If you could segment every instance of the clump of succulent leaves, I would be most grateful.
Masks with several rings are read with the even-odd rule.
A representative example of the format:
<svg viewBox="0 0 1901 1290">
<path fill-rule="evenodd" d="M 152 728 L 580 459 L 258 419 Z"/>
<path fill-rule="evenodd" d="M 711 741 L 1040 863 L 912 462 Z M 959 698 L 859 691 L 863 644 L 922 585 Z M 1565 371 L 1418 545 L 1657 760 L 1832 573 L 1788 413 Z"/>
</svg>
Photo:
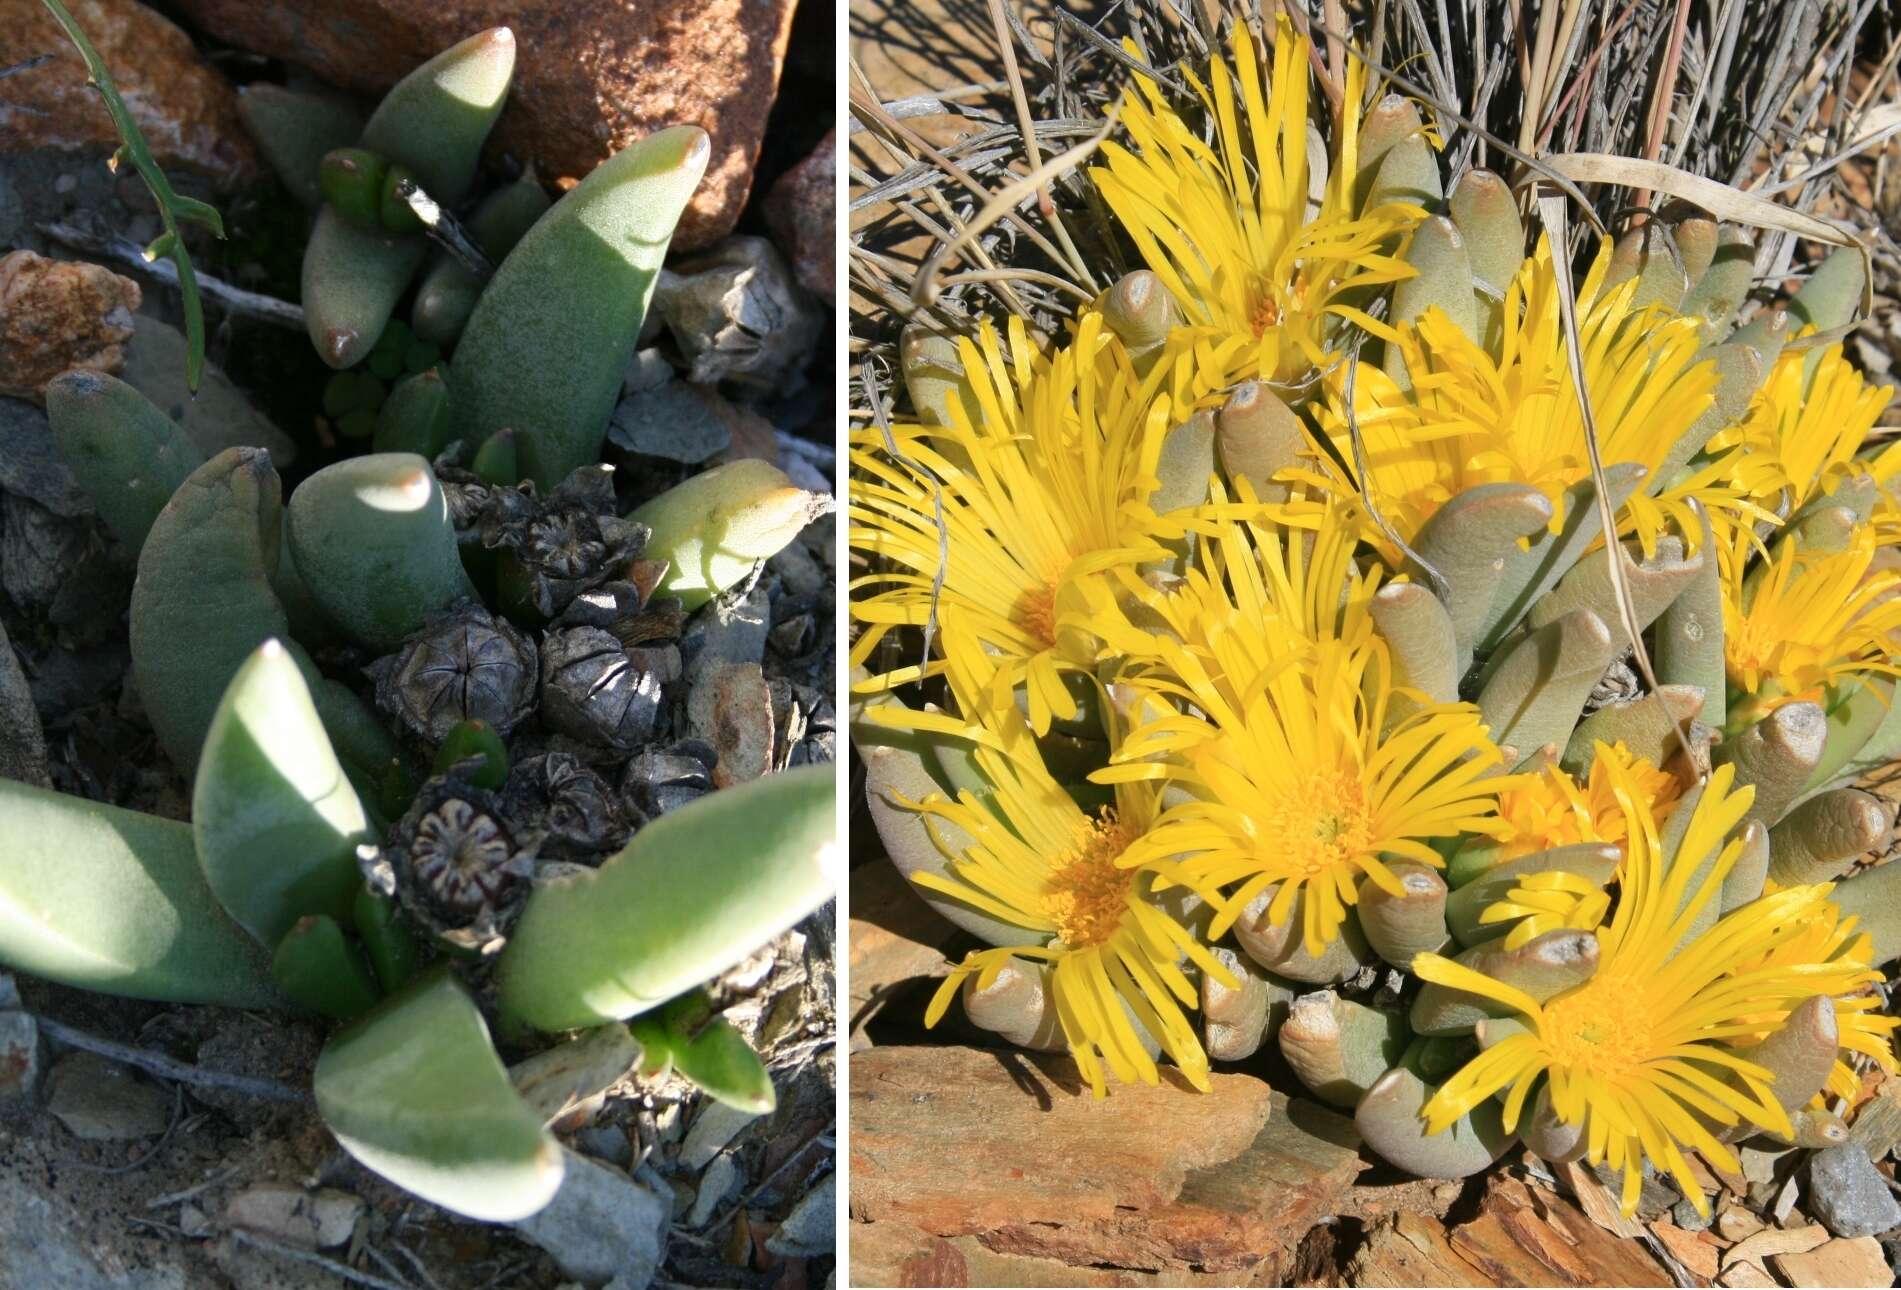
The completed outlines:
<svg viewBox="0 0 1901 1290">
<path fill-rule="evenodd" d="M 1288 78 L 1306 79 L 1306 47 L 1282 21 L 1269 103 L 1245 32 L 1208 84 L 1249 123 L 1261 170 L 1243 166 L 1230 114 L 1212 151 L 1147 81 L 1123 102 L 1133 150 L 1112 142 L 1092 179 L 1147 261 L 1049 342 L 981 320 L 961 339 L 913 327 L 898 350 L 914 417 L 857 438 L 851 542 L 872 561 L 858 588 L 854 728 L 871 814 L 891 858 L 939 912 L 987 945 L 952 971 L 926 1017 L 933 1023 L 952 999 L 1002 1042 L 1073 1054 L 1100 1097 L 1110 1077 L 1154 1081 L 1163 1054 L 1203 1088 L 1211 1065 L 1276 1050 L 1314 1097 L 1350 1112 L 1371 1151 L 1421 1176 L 1473 1175 L 1514 1147 L 1619 1170 L 1627 1214 L 1652 1168 L 1705 1208 L 1688 1155 L 1734 1167 L 1733 1143 L 1758 1135 L 1799 1148 L 1839 1143 L 1861 1068 L 1894 1065 L 1882 970 L 1901 955 L 1901 864 L 1882 863 L 1894 809 L 1856 781 L 1901 755 L 1896 453 L 1867 433 L 1893 391 L 1866 386 L 1837 343 L 1862 298 L 1864 265 L 1853 249 L 1824 257 L 1784 308 L 1747 306 L 1756 250 L 1746 232 L 1679 204 L 1599 250 L 1576 286 L 1580 364 L 1597 421 L 1583 427 L 1557 295 L 1574 289 L 1499 177 L 1472 169 L 1447 193 L 1417 107 L 1395 95 L 1359 114 L 1360 81 L 1348 80 L 1346 130 L 1358 163 L 1310 186 Z M 1350 353 L 1345 311 L 1364 327 L 1365 350 Z"/>
<path fill-rule="evenodd" d="M 707 160 L 704 133 L 685 126 L 652 134 L 609 159 L 558 202 L 505 187 L 506 227 L 470 216 L 496 269 L 487 282 L 439 260 L 418 291 L 415 324 L 455 354 L 395 386 L 378 412 L 375 450 L 316 470 L 286 497 L 267 450 L 236 446 L 207 458 L 166 414 L 116 377 L 76 370 L 52 383 L 47 406 L 59 452 L 114 538 L 137 558 L 129 615 L 132 678 L 159 746 L 192 786 L 189 824 L 10 781 L 0 783 L 0 963 L 70 985 L 145 999 L 304 1010 L 336 1021 L 313 1076 L 322 1119 L 357 1160 L 419 1196 L 478 1219 L 519 1220 L 550 1200 L 564 1171 L 559 1146 L 511 1085 L 488 1026 L 517 1048 L 567 1031 L 630 1027 L 644 1074 L 674 1069 L 712 1094 L 758 1113 L 773 1103 L 761 1058 L 713 1009 L 702 987 L 830 899 L 834 845 L 832 770 L 783 726 L 762 771 L 737 782 L 683 719 L 682 651 L 696 630 L 746 604 L 771 614 L 763 565 L 831 504 L 760 461 L 735 461 L 681 481 L 627 481 L 632 511 L 599 453 L 667 239 Z M 465 40 L 401 80 L 366 122 L 329 99 L 265 87 L 246 94 L 246 116 L 291 189 L 320 207 L 306 258 L 304 303 L 320 355 L 341 368 L 372 354 L 429 246 L 407 222 L 373 223 L 336 178 L 335 148 L 404 176 L 445 208 L 463 198 L 510 79 L 515 45 L 503 28 Z"/>
</svg>

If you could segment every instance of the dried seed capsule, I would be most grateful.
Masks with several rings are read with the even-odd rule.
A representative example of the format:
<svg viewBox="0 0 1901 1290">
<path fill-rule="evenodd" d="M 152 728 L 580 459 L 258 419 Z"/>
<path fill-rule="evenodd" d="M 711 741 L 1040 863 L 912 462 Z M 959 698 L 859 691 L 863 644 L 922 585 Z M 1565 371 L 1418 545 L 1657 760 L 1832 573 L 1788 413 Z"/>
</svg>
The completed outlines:
<svg viewBox="0 0 1901 1290">
<path fill-rule="evenodd" d="M 684 740 L 665 750 L 650 750 L 636 755 L 628 763 L 621 786 L 623 798 L 648 818 L 653 818 L 711 792 L 711 771 L 716 758 L 716 752 L 702 741 Z"/>
<path fill-rule="evenodd" d="M 661 691 L 657 676 L 633 663 L 614 635 L 593 627 L 572 627 L 545 634 L 541 654 L 541 715 L 546 726 L 586 742 L 628 751 L 651 738 L 659 715 Z"/>
<path fill-rule="evenodd" d="M 460 798 L 449 798 L 420 817 L 410 848 L 410 861 L 413 874 L 429 897 L 448 910 L 469 915 L 498 903 L 514 879 L 508 868 L 516 853 L 511 839 L 497 818 Z"/>
<path fill-rule="evenodd" d="M 378 660 L 367 669 L 375 680 L 377 704 L 403 721 L 415 734 L 433 744 L 440 744 L 459 723 L 471 719 L 483 720 L 503 737 L 527 717 L 533 706 L 539 655 L 532 640 L 479 605 L 469 604 L 435 614 L 399 653 Z"/>
<path fill-rule="evenodd" d="M 503 795 L 506 815 L 516 822 L 533 822 L 542 834 L 541 853 L 587 859 L 617 850 L 626 843 L 631 828 L 616 793 L 602 778 L 570 753 L 550 752 L 524 759 L 511 775 Z"/>
</svg>

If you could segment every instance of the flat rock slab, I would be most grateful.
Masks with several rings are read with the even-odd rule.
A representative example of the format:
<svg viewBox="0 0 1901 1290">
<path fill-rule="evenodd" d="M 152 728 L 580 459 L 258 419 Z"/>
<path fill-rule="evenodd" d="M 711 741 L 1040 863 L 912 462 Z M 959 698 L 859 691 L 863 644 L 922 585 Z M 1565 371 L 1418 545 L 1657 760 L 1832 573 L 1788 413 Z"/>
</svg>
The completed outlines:
<svg viewBox="0 0 1901 1290">
<path fill-rule="evenodd" d="M 916 1248 L 905 1256 L 882 1241 L 879 1261 L 889 1266 L 948 1258 L 938 1241 L 974 1237 L 987 1252 L 1065 1265 L 1073 1284 L 1093 1268 L 1161 1275 L 1174 1285 L 1203 1275 L 1233 1281 L 1278 1278 L 1307 1229 L 1338 1207 L 1363 1165 L 1350 1120 L 1308 1102 L 1289 1100 L 1252 1075 L 1216 1074 L 1209 1094 L 1198 1093 L 1167 1067 L 1160 1086 L 1114 1085 L 1107 1099 L 1095 1100 L 1068 1057 L 955 1047 L 878 1047 L 851 1056 L 851 1209 L 854 1220 L 917 1232 Z M 853 1282 L 869 1283 L 855 1267 Z"/>
<path fill-rule="evenodd" d="M 1673 1278 L 1639 1241 L 1621 1237 L 1599 1226 L 1568 1201 L 1501 1173 L 1490 1178 L 1477 1217 L 1449 1231 L 1449 1246 L 1481 1275 L 1483 1284 L 1502 1286 L 1672 1286 Z"/>
</svg>

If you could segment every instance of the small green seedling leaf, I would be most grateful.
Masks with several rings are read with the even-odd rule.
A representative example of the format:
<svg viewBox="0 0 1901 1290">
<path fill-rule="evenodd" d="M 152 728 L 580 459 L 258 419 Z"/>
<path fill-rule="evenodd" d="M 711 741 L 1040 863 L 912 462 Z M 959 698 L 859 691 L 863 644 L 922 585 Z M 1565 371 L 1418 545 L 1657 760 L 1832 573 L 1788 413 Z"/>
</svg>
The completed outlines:
<svg viewBox="0 0 1901 1290">
<path fill-rule="evenodd" d="M 506 779 L 508 767 L 506 749 L 502 740 L 488 724 L 478 719 L 468 719 L 452 729 L 438 751 L 432 768 L 437 775 L 445 775 L 459 763 L 474 758 L 482 759 L 480 766 L 466 776 L 468 782 L 479 788 L 498 791 Z"/>
<path fill-rule="evenodd" d="M 726 1019 L 713 1012 L 704 991 L 694 990 L 660 1009 L 674 1071 L 717 1100 L 757 1116 L 771 1113 L 777 1105 L 771 1077 L 758 1053 Z"/>
<path fill-rule="evenodd" d="M 325 915 L 312 915 L 298 920 L 278 945 L 272 964 L 272 974 L 284 991 L 309 1010 L 343 1021 L 363 1015 L 376 1005 L 382 995 L 362 953 L 335 920 Z"/>
<path fill-rule="evenodd" d="M 359 886 L 354 904 L 354 923 L 379 982 L 385 991 L 393 993 L 407 984 L 416 971 L 420 956 L 415 938 L 400 918 L 394 901 L 364 884 Z"/>
</svg>

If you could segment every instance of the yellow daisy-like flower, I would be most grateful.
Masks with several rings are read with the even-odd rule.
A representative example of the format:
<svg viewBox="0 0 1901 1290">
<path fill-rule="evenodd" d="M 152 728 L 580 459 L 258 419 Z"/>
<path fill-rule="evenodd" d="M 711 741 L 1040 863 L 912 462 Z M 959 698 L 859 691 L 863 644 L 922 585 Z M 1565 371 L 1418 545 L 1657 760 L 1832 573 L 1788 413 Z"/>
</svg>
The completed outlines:
<svg viewBox="0 0 1901 1290">
<path fill-rule="evenodd" d="M 979 707 L 974 758 L 992 792 L 982 801 L 969 793 L 905 804 L 968 834 L 970 844 L 958 853 L 939 840 L 949 859 L 947 878 L 920 872 L 913 880 L 1024 930 L 1023 944 L 971 952 L 948 976 L 927 1008 L 926 1025 L 935 1025 L 966 978 L 975 972 L 986 986 L 1012 957 L 1048 962 L 1059 1021 L 1073 1058 L 1098 1097 L 1106 1095 L 1104 1067 L 1122 1081 L 1158 1082 L 1158 1072 L 1137 1028 L 1152 1036 L 1197 1087 L 1207 1089 L 1209 1064 L 1196 1030 L 1183 1012 L 1198 1005 L 1196 985 L 1180 968 L 1183 958 L 1227 985 L 1240 984 L 1197 939 L 1153 899 L 1159 877 L 1151 866 L 1124 864 L 1125 854 L 1155 825 L 1160 787 L 1142 783 L 1118 786 L 1115 807 L 1091 816 L 1049 775 L 1018 712 Z M 989 691 L 989 657 L 953 610 L 944 629 L 960 704 Z M 897 722 L 929 726 L 928 714 L 914 714 Z"/>
<path fill-rule="evenodd" d="M 1331 315 L 1350 311 L 1341 298 L 1412 276 L 1413 269 L 1388 251 L 1425 215 L 1418 206 L 1397 202 L 1356 213 L 1353 193 L 1366 69 L 1355 60 L 1348 73 L 1343 116 L 1334 132 L 1341 145 L 1317 212 L 1309 219 L 1308 88 L 1310 43 L 1282 16 L 1277 20 L 1271 85 L 1263 88 L 1255 47 L 1243 23 L 1234 25 L 1233 68 L 1217 57 L 1205 84 L 1189 70 L 1182 72 L 1216 126 L 1213 147 L 1190 129 L 1151 80 L 1140 76 L 1123 98 L 1121 119 L 1134 148 L 1104 143 L 1105 164 L 1089 172 L 1105 200 L 1186 318 L 1170 339 L 1171 346 L 1198 352 L 1226 386 L 1254 377 L 1289 384 L 1338 360 L 1326 345 Z"/>
<path fill-rule="evenodd" d="M 1442 866 L 1429 840 L 1495 829 L 1494 800 L 1517 781 L 1494 773 L 1502 757 L 1470 704 L 1434 704 L 1407 690 L 1421 706 L 1404 720 L 1388 722 L 1395 693 L 1387 647 L 1357 604 L 1372 594 L 1373 582 L 1353 577 L 1345 525 L 1323 525 L 1309 561 L 1296 534 L 1289 549 L 1267 535 L 1251 571 L 1238 552 L 1249 545 L 1231 525 L 1215 545 L 1230 576 L 1191 577 L 1175 593 L 1174 629 L 1150 635 L 1129 627 L 1108 627 L 1115 647 L 1128 656 L 1130 685 L 1185 710 L 1143 721 L 1098 779 L 1107 782 L 1166 780 L 1192 795 L 1163 813 L 1152 830 L 1123 854 L 1123 864 L 1153 864 L 1159 873 L 1200 890 L 1234 888 L 1219 906 L 1209 934 L 1219 938 L 1259 892 L 1280 883 L 1268 917 L 1281 926 L 1304 890 L 1302 940 L 1314 954 L 1335 938 L 1364 876 L 1397 895 L 1403 888 L 1385 861 L 1398 858 Z"/>
<path fill-rule="evenodd" d="M 1877 537 L 1874 527 L 1861 525 L 1839 553 L 1805 551 L 1792 533 L 1778 540 L 1767 559 L 1750 568 L 1748 560 L 1755 549 L 1751 533 L 1737 532 L 1723 554 L 1724 647 L 1732 698 L 1728 709 L 1731 728 L 1739 729 L 1784 702 L 1819 697 L 1823 689 L 1856 674 L 1901 675 L 1893 660 L 1892 633 L 1901 627 L 1901 572 L 1875 567 Z"/>
<path fill-rule="evenodd" d="M 1615 784 L 1619 779 L 1630 783 L 1630 800 L 1645 805 L 1652 822 L 1660 826 L 1681 795 L 1677 780 L 1645 758 L 1634 756 L 1623 743 L 1599 743 L 1584 784 L 1554 763 L 1522 779 L 1521 785 L 1500 794 L 1498 802 L 1499 829 L 1494 857 L 1500 862 L 1562 846 L 1584 843 L 1625 843 L 1630 824 Z"/>
<path fill-rule="evenodd" d="M 1499 813 L 1507 828 L 1519 830 L 1499 843 L 1499 861 L 1559 846 L 1590 842 L 1613 843 L 1627 853 L 1630 837 L 1645 828 L 1659 829 L 1682 794 L 1677 780 L 1645 759 L 1632 756 L 1624 745 L 1599 742 L 1585 787 L 1555 765 L 1540 771 L 1527 785 L 1500 795 Z M 1504 940 L 1505 949 L 1516 949 L 1540 935 L 1559 929 L 1592 931 L 1601 925 L 1610 908 L 1610 897 L 1604 887 L 1560 870 L 1521 876 L 1503 899 L 1490 905 L 1479 915 L 1481 924 L 1514 923 Z"/>
<path fill-rule="evenodd" d="M 1628 839 L 1615 913 L 1598 931 L 1599 966 L 1591 979 L 1542 1003 L 1514 987 L 1437 955 L 1419 955 L 1413 969 L 1420 978 L 1478 994 L 1505 1007 L 1524 1030 L 1504 1036 L 1445 1082 L 1423 1109 L 1430 1132 L 1442 1131 L 1488 1098 L 1504 1092 L 1504 1126 L 1511 1131 L 1541 1080 L 1560 1123 L 1584 1126 L 1588 1162 L 1623 1169 L 1622 1209 L 1634 1213 L 1646 1160 L 1669 1173 L 1704 1214 L 1708 1204 L 1684 1155 L 1698 1150 L 1719 1167 L 1737 1169 L 1736 1156 L 1708 1127 L 1745 1123 L 1787 1135 L 1793 1128 L 1773 1095 L 1767 1071 L 1735 1044 L 1755 1038 L 1811 996 L 1847 997 L 1880 977 L 1852 955 L 1796 962 L 1769 957 L 1804 934 L 1828 903 L 1829 884 L 1791 888 L 1738 908 L 1692 939 L 1689 934 L 1699 914 L 1718 894 L 1743 845 L 1727 838 L 1754 798 L 1752 787 L 1733 791 L 1733 768 L 1725 766 L 1711 777 L 1673 861 L 1665 859 L 1647 813 L 1631 803 L 1626 810 L 1641 827 Z M 1713 852 L 1717 857 L 1699 883 L 1696 873 Z"/>
<path fill-rule="evenodd" d="M 1901 444 L 1892 445 L 1872 462 L 1856 460 L 1868 434 L 1895 391 L 1890 387 L 1872 387 L 1846 358 L 1839 342 L 1815 356 L 1812 351 L 1785 349 L 1741 420 L 1719 431 L 1707 445 L 1710 453 L 1727 455 L 1729 478 L 1754 501 L 1771 511 L 1790 514 L 1865 470 L 1884 480 L 1901 468 Z M 1811 359 L 1815 359 L 1813 372 L 1804 377 Z"/>
<path fill-rule="evenodd" d="M 1443 312 L 1432 308 L 1397 334 L 1413 387 L 1407 391 L 1370 363 L 1359 366 L 1354 399 L 1374 501 L 1402 539 L 1409 543 L 1446 500 L 1481 483 L 1514 482 L 1535 487 L 1553 503 L 1553 530 L 1564 523 L 1565 490 L 1591 474 L 1582 417 L 1572 384 L 1549 245 L 1543 238 L 1505 294 L 1502 333 L 1495 352 L 1467 337 Z M 1578 290 L 1577 313 L 1585 373 L 1605 464 L 1638 463 L 1657 478 L 1675 446 L 1706 411 L 1716 385 L 1715 365 L 1698 360 L 1699 322 L 1656 306 L 1634 307 L 1636 279 L 1605 288 L 1610 256 L 1600 254 Z M 1620 534 L 1638 536 L 1647 554 L 1670 521 L 1693 536 L 1701 531 L 1688 503 L 1694 498 L 1713 514 L 1755 512 L 1715 461 L 1654 495 L 1641 488 L 1620 510 Z M 1344 372 L 1330 374 L 1318 419 L 1345 461 L 1354 460 L 1346 415 Z M 1367 522 L 1362 534 L 1389 568 L 1399 568 L 1402 556 L 1378 528 Z M 1342 491 L 1346 481 L 1314 475 L 1315 484 Z"/>
<path fill-rule="evenodd" d="M 1150 694 L 1193 705 L 1199 692 L 1213 690 L 1231 710 L 1244 705 L 1246 691 L 1291 660 L 1290 639 L 1301 644 L 1361 631 L 1378 577 L 1358 573 L 1353 559 L 1357 538 L 1344 502 L 1324 510 L 1317 530 L 1295 530 L 1230 515 L 1259 513 L 1252 486 L 1244 477 L 1235 482 L 1240 496 L 1232 506 L 1220 479 L 1212 480 L 1210 501 L 1186 524 L 1202 538 L 1198 563 L 1174 586 L 1158 587 L 1125 565 L 1096 585 L 1087 610 L 1089 623 L 1124 661 L 1126 677 L 1140 676 Z M 1125 749 L 1130 759 L 1168 752 L 1168 727 L 1151 723 L 1132 735 Z M 1138 612 L 1160 632 L 1138 629 L 1130 619 Z"/>
<path fill-rule="evenodd" d="M 1764 955 L 1760 960 L 1743 966 L 1745 970 L 1837 962 L 1865 968 L 1872 958 L 1872 944 L 1867 935 L 1859 930 L 1855 918 L 1844 918 L 1838 906 L 1828 900 L 1811 915 L 1803 931 Z M 1832 999 L 1842 1051 L 1865 1055 L 1888 1072 L 1897 1069 L 1891 1039 L 1901 1020 L 1879 1012 L 1880 1000 L 1871 993 L 1863 993 Z M 1825 1087 L 1812 1104 L 1820 1109 L 1824 1094 L 1853 1099 L 1860 1081 L 1845 1057 L 1838 1057 L 1832 1067 Z M 1781 890 L 1772 880 L 1765 888 L 1766 895 Z M 1760 1036 L 1765 1039 L 1773 1025 L 1766 1027 Z"/>
<path fill-rule="evenodd" d="M 1121 345 L 1093 312 L 1081 320 L 1072 343 L 1046 356 L 1036 353 L 1020 320 L 1010 320 L 1007 357 L 994 329 L 985 322 L 976 342 L 959 341 L 960 353 L 975 407 L 951 400 L 952 426 L 904 425 L 893 428 L 894 454 L 876 429 L 854 434 L 850 543 L 889 564 L 851 582 L 853 615 L 867 626 L 853 646 L 851 663 L 865 663 L 891 628 L 927 625 L 934 611 L 964 610 L 973 633 L 1000 658 L 1006 687 L 1025 686 L 1033 728 L 1040 733 L 1078 710 L 1061 674 L 1091 668 L 1096 644 L 1086 631 L 1057 629 L 1059 618 L 1080 593 L 1078 584 L 1106 568 L 1169 555 L 1157 542 L 1158 520 L 1148 501 L 1155 489 L 1157 458 L 1168 421 L 1169 401 L 1139 381 Z M 928 661 L 871 678 L 860 692 L 879 692 L 942 670 L 941 661 Z"/>
</svg>

